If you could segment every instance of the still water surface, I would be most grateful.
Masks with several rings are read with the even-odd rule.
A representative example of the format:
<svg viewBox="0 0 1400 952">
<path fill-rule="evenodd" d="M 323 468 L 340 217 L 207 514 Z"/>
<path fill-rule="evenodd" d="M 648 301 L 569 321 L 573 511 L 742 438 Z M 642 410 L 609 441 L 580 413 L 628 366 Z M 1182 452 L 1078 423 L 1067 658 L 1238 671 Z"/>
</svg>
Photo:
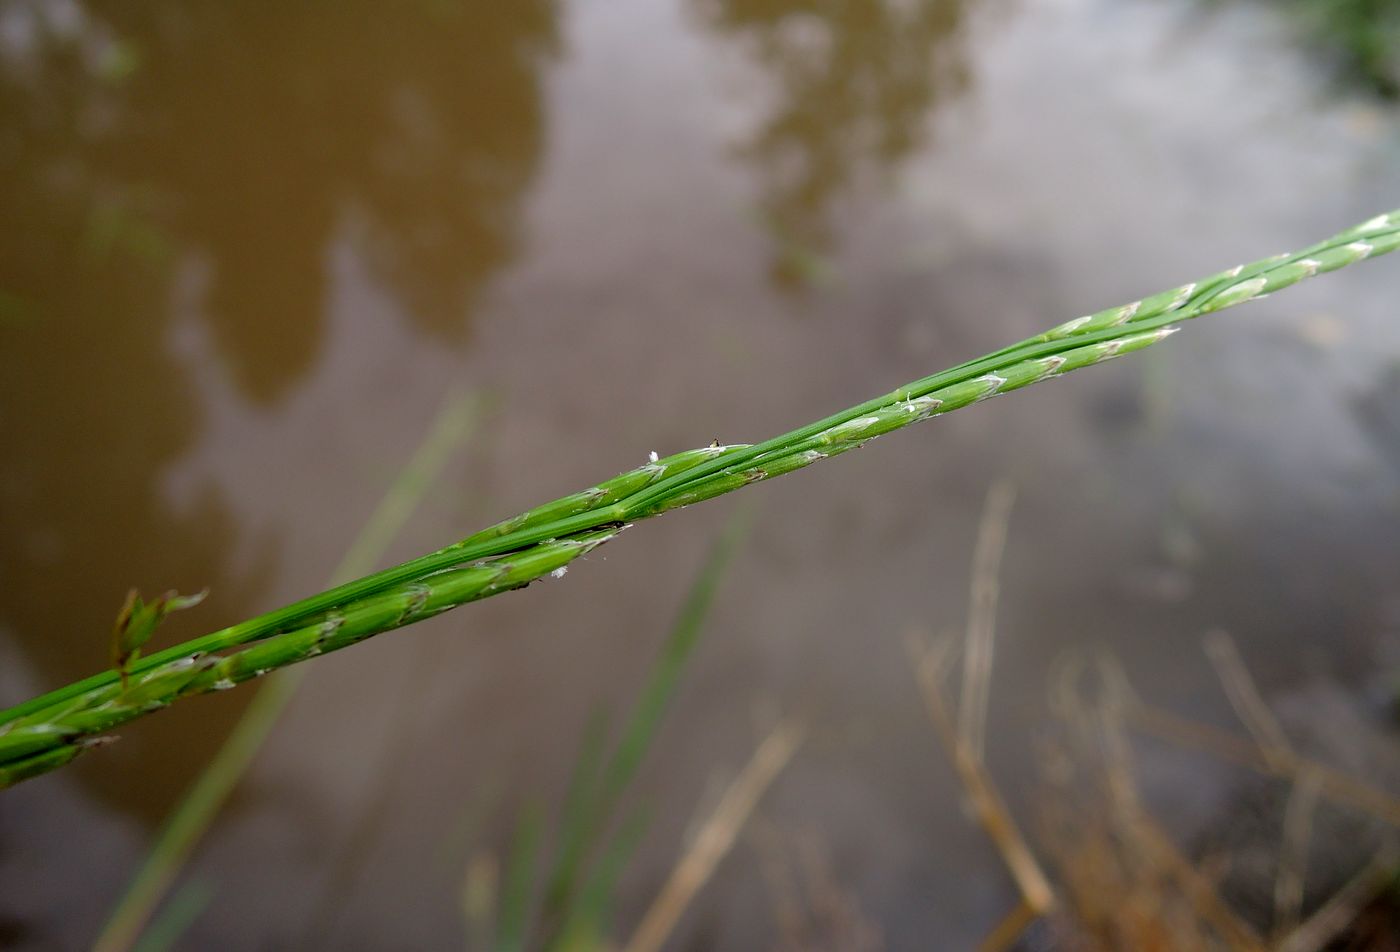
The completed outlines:
<svg viewBox="0 0 1400 952">
<path fill-rule="evenodd" d="M 4 705 L 102 667 L 111 619 L 128 587 L 213 591 L 204 607 L 168 624 L 172 641 L 238 620 L 318 589 L 452 387 L 487 399 L 484 422 L 389 555 L 403 558 L 661 453 L 711 441 L 754 441 L 1071 317 L 1318 238 L 1400 202 L 1400 119 L 1359 94 L 1335 92 L 1274 13 L 1250 6 L 1210 16 L 1166 0 L 618 1 L 271 5 L 13 1 L 0 10 L 0 693 Z M 638 786 L 655 819 L 617 909 L 625 934 L 674 860 L 692 814 L 707 808 L 778 711 L 803 711 L 812 736 L 760 809 L 763 827 L 819 840 L 837 879 L 892 948 L 971 944 L 1010 906 L 998 859 L 967 820 L 922 710 L 903 645 L 904 631 L 961 626 L 978 513 L 992 480 L 1016 482 L 991 702 L 990 763 L 1018 807 L 1034 799 L 1047 672 L 1066 651 L 1109 647 L 1154 701 L 1229 724 L 1198 639 L 1208 627 L 1227 628 L 1272 696 L 1324 679 L 1365 694 L 1400 642 L 1400 439 L 1395 265 L 1387 260 L 1203 324 L 1155 352 L 951 417 L 748 494 L 758 517 Z M 554 584 L 489 602 L 316 662 L 296 703 L 188 872 L 213 892 L 185 947 L 442 948 L 460 943 L 459 890 L 467 854 L 507 843 L 514 810 L 530 796 L 558 802 L 588 712 L 627 705 L 728 508 L 723 500 L 638 528 Z M 128 728 L 119 743 L 0 802 L 0 944 L 79 949 L 91 940 L 159 821 L 247 704 L 240 690 Z M 777 935 L 757 840 L 743 839 L 682 925 L 677 947 L 756 947 Z M 1229 781 L 1196 760 L 1148 775 L 1181 830 L 1219 815 Z M 497 790 L 487 823 L 453 834 Z"/>
</svg>

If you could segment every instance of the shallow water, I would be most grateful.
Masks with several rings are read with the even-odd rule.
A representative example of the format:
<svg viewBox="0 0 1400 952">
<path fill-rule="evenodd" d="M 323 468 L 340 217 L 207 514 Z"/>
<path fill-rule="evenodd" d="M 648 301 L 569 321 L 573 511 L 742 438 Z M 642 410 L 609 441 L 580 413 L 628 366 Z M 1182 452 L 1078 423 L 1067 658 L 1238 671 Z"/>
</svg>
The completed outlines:
<svg viewBox="0 0 1400 952">
<path fill-rule="evenodd" d="M 213 591 L 160 637 L 189 637 L 317 590 L 454 386 L 488 400 L 484 422 L 391 552 L 403 558 L 662 452 L 765 437 L 1066 319 L 1318 238 L 1400 203 L 1400 122 L 1392 109 L 1338 94 L 1270 12 L 1246 6 L 1213 16 L 1160 0 L 813 4 L 792 0 L 535 3 L 266 9 L 256 5 L 24 3 L 0 5 L 0 355 L 0 578 L 0 705 L 103 667 L 110 621 L 128 587 Z M 988 485 L 1007 476 L 1019 487 L 1004 568 L 989 729 L 991 766 L 1016 805 L 1029 809 L 1048 672 L 1067 651 L 1110 648 L 1152 700 L 1226 725 L 1228 708 L 1198 645 L 1208 627 L 1228 629 L 1269 695 L 1328 678 L 1364 697 L 1400 635 L 1400 474 L 1395 402 L 1397 264 L 1387 259 L 1200 324 L 1154 352 L 956 415 L 743 495 L 757 503 L 756 521 L 636 791 L 655 819 L 617 909 L 624 935 L 673 863 L 692 815 L 709 807 L 779 710 L 803 712 L 811 738 L 761 806 L 762 827 L 821 840 L 837 880 L 894 948 L 971 944 L 1011 905 L 1011 887 L 960 802 L 921 706 L 903 644 L 906 630 L 961 627 L 978 514 Z M 589 710 L 624 710 L 733 499 L 641 525 L 554 584 L 484 603 L 316 662 L 282 725 L 188 871 L 213 893 L 184 947 L 440 947 L 460 943 L 459 890 L 468 852 L 506 844 L 514 811 L 531 796 L 558 802 Z M 160 820 L 247 703 L 244 689 L 124 729 L 122 742 L 0 799 L 0 944 L 76 949 L 90 942 Z M 777 935 L 757 835 L 743 839 L 682 924 L 675 947 L 754 947 Z M 1222 807 L 1227 781 L 1205 761 L 1147 773 L 1172 818 L 1188 826 Z M 473 809 L 493 819 L 455 834 Z"/>
</svg>

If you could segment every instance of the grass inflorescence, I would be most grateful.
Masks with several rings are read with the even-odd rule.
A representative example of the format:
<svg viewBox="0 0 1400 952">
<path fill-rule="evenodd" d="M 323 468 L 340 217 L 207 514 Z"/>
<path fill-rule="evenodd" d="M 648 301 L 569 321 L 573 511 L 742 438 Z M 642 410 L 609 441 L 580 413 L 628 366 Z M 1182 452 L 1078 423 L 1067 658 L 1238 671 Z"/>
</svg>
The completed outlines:
<svg viewBox="0 0 1400 952">
<path fill-rule="evenodd" d="M 1239 266 L 1137 301 L 1071 320 L 1022 342 L 911 383 L 816 422 L 757 444 L 713 445 L 660 458 L 597 485 L 530 510 L 440 550 L 318 594 L 278 610 L 130 662 L 125 687 L 118 671 L 108 670 L 0 712 L 0 788 L 66 764 L 115 727 L 191 695 L 228 688 L 275 670 L 559 572 L 638 520 L 725 494 L 757 481 L 773 478 L 856 448 L 878 436 L 981 401 L 1151 346 L 1173 333 L 1182 322 L 1262 297 L 1306 279 L 1400 248 L 1400 211 L 1378 216 L 1306 249 Z"/>
</svg>

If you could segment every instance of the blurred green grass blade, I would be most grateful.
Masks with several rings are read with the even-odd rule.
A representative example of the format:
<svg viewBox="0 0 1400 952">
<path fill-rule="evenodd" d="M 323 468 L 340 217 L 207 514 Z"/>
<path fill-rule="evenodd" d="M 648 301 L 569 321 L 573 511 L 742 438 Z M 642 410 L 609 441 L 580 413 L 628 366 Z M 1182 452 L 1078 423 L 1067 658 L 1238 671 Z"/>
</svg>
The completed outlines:
<svg viewBox="0 0 1400 952">
<path fill-rule="evenodd" d="M 593 712 L 588 721 L 562 809 L 555 858 L 544 900 L 543 916 L 547 921 L 560 915 L 571 891 L 579 860 L 586 845 L 592 804 L 596 799 L 607 738 L 608 719 L 606 711 L 600 709 Z"/>
<path fill-rule="evenodd" d="M 119 952 L 132 948 L 144 927 L 262 745 L 299 682 L 302 672 L 289 669 L 272 678 L 254 697 L 234 729 L 167 818 L 147 856 L 108 919 L 93 948 L 94 952 Z"/>
<path fill-rule="evenodd" d="M 545 921 L 565 922 L 578 897 L 580 874 L 609 826 L 618 803 L 650 745 L 686 663 L 696 645 L 723 576 L 749 529 L 748 509 L 741 509 L 730 519 L 691 588 L 623 730 L 622 737 L 596 785 L 596 793 L 588 797 L 586 787 L 568 819 L 551 881 L 546 892 Z"/>
<path fill-rule="evenodd" d="M 544 811 L 539 803 L 533 802 L 526 805 L 516 830 L 504 879 L 496 942 L 497 952 L 523 952 L 526 942 L 532 896 L 544 825 Z"/>
<path fill-rule="evenodd" d="M 601 948 L 612 911 L 617 883 L 640 843 L 649 819 L 644 811 L 636 810 L 628 817 L 608 844 L 583 888 L 577 892 L 572 908 L 567 910 L 559 938 L 545 947 L 548 952 L 577 952 Z"/>
<path fill-rule="evenodd" d="M 290 667 L 269 677 L 245 710 L 233 730 L 167 818 L 142 865 L 117 904 L 94 945 L 94 952 L 125 952 L 132 945 L 194 849 L 254 759 L 299 686 L 304 671 Z M 370 572 L 417 509 L 453 454 L 470 438 L 479 418 L 480 399 L 474 394 L 454 391 L 444 400 L 419 447 L 400 470 L 332 574 L 329 585 Z"/>
<path fill-rule="evenodd" d="M 604 774 L 598 809 L 609 813 L 634 775 L 651 742 L 668 703 L 674 695 L 681 673 L 697 642 L 725 572 L 748 531 L 750 522 L 747 509 L 740 509 L 730 520 L 720 538 L 713 547 L 701 572 L 692 587 L 627 723 L 622 739 Z"/>
<path fill-rule="evenodd" d="M 451 459 L 470 439 L 478 425 L 482 411 L 482 398 L 475 393 L 454 390 L 447 395 L 432 421 L 422 442 L 399 472 L 332 574 L 330 585 L 336 585 L 371 572 L 421 505 L 428 491 Z"/>
<path fill-rule="evenodd" d="M 158 916 L 154 918 L 133 948 L 133 952 L 165 952 L 173 948 L 213 900 L 216 891 L 212 885 L 202 880 L 197 880 L 186 884 L 178 890 Z"/>
</svg>

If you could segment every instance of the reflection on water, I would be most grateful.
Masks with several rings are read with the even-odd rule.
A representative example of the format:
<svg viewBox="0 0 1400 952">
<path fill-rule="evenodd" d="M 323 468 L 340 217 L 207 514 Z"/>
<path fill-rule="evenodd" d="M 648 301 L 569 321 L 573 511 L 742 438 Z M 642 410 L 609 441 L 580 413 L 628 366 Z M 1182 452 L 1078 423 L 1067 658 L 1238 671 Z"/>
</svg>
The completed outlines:
<svg viewBox="0 0 1400 952">
<path fill-rule="evenodd" d="M 761 210 L 777 248 L 772 276 L 785 287 L 812 276 L 836 238 L 836 204 L 851 193 L 865 175 L 889 173 L 923 144 L 928 116 L 940 101 L 960 93 L 967 85 L 964 26 L 971 3 L 965 0 L 913 4 L 896 0 L 839 0 L 836 4 L 806 0 L 696 0 L 711 28 L 742 41 L 774 85 L 775 104 L 741 148 L 741 154 L 758 169 L 764 193 Z"/>
<path fill-rule="evenodd" d="M 1276 6 L 1292 24 L 1294 31 L 1318 58 L 1326 62 L 1341 85 L 1363 89 L 1384 100 L 1400 100 L 1400 4 L 1394 0 L 1287 0 Z M 1212 5 L 1223 5 L 1220 0 L 1212 0 Z"/>
<path fill-rule="evenodd" d="M 337 245 L 348 242 L 409 321 L 445 343 L 463 340 L 474 295 L 517 251 L 516 209 L 542 155 L 540 67 L 557 44 L 552 0 L 495 5 L 432 1 L 402 5 L 388 15 L 372 3 L 315 3 L 302 8 L 200 0 L 179 4 L 21 3 L 0 8 L 0 218 L 0 308 L 5 336 L 0 435 L 6 448 L 0 566 L 7 591 L 0 622 L 18 632 L 40 677 L 57 683 L 102 665 L 103 637 L 126 584 L 216 591 L 214 611 L 227 618 L 244 612 L 274 566 L 268 558 L 232 579 L 225 558 L 236 536 L 224 501 L 210 489 L 191 507 L 175 510 L 162 493 L 161 477 L 200 437 L 201 421 L 187 369 L 169 352 L 173 327 L 201 320 L 229 377 L 247 400 L 271 405 L 297 384 L 322 350 L 333 278 L 326 262 Z M 115 562 L 125 582 L 106 586 Z"/>
<path fill-rule="evenodd" d="M 20 206 L 30 195 L 8 178 L 3 187 L 6 228 L 0 238 L 6 281 L 22 281 L 27 317 L 4 330 L 4 372 L 0 374 L 0 435 L 7 452 L 0 488 L 0 574 L 5 580 L 2 625 L 23 635 L 25 650 L 44 682 L 58 683 L 105 665 L 105 637 L 126 585 L 216 587 L 221 607 L 244 605 L 270 566 L 265 559 L 254 573 L 235 580 L 223 568 L 234 527 L 219 496 L 205 493 L 193 508 L 175 512 L 163 495 L 156 474 L 186 451 L 198 435 L 199 416 L 192 407 L 189 381 L 163 345 L 170 314 L 161 306 L 165 276 L 124 255 L 80 262 L 74 255 L 83 220 L 79 203 L 57 200 L 42 208 Z M 124 566 L 126 580 L 113 580 L 113 564 Z"/>
<path fill-rule="evenodd" d="M 65 247 L 44 267 L 55 273 L 75 243 L 85 243 L 90 255 L 124 254 L 165 262 L 170 247 L 197 254 L 208 267 L 207 292 L 199 303 L 223 355 L 246 396 L 273 401 L 312 363 L 321 343 L 327 293 L 326 256 L 333 241 L 347 234 L 418 325 L 449 340 L 461 338 L 473 294 L 516 250 L 515 209 L 540 157 L 540 102 L 536 71 L 555 42 L 552 2 L 535 0 L 508 7 L 423 1 L 381 18 L 374 4 L 319 4 L 297 10 L 251 4 L 33 6 L 11 12 L 0 105 L 7 117 L 5 205 L 11 223 L 41 220 L 62 234 Z M 9 275 L 7 291 L 33 295 L 33 275 Z M 146 306 L 163 310 L 159 295 Z"/>
</svg>

